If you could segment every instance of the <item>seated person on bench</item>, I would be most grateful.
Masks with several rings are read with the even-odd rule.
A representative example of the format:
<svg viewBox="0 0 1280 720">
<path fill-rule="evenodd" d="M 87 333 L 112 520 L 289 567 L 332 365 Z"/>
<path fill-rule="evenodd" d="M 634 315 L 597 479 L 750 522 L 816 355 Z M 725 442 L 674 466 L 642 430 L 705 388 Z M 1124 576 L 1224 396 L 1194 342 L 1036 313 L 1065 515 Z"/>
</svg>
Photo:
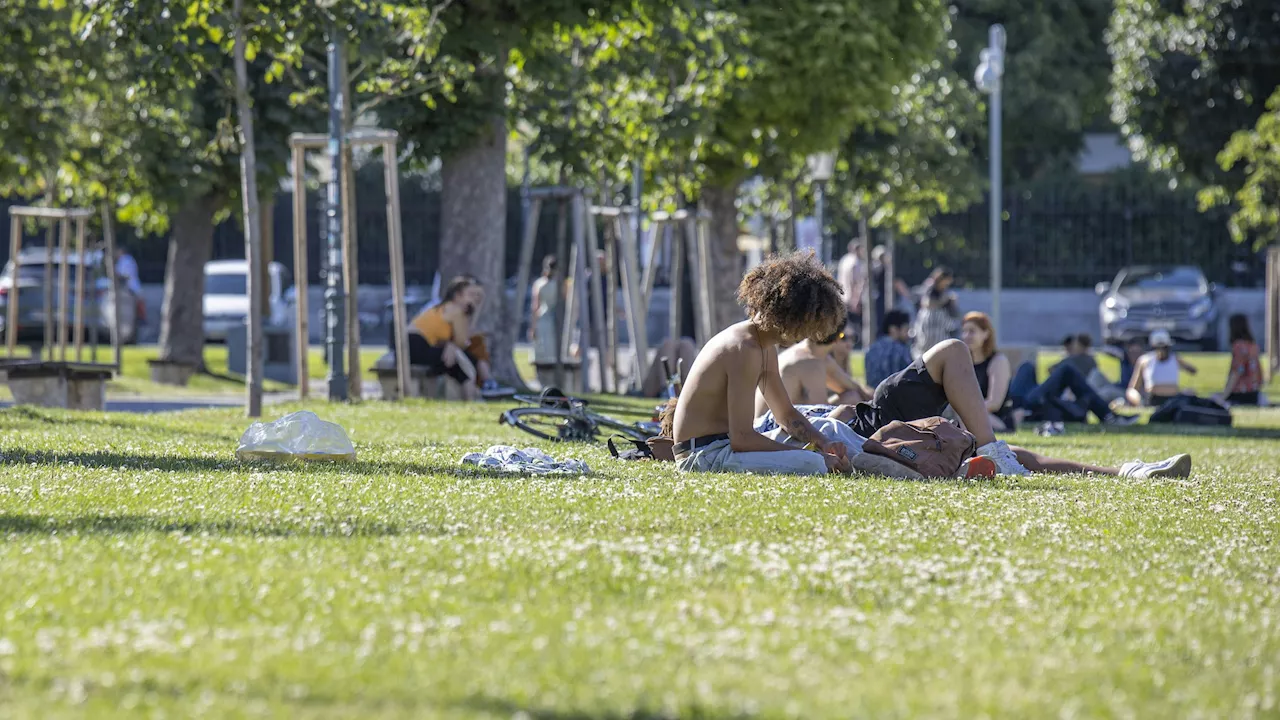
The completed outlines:
<svg viewBox="0 0 1280 720">
<path fill-rule="evenodd" d="M 461 275 L 448 284 L 441 302 L 422 311 L 411 321 L 408 336 L 408 352 L 410 364 L 425 366 L 434 373 L 447 375 L 461 384 L 464 400 L 474 400 L 479 396 L 481 387 L 488 392 L 497 388 L 490 374 L 489 355 L 484 337 L 470 332 L 476 314 L 484 299 L 483 286 L 473 278 Z M 455 338 L 468 338 L 465 348 L 455 342 Z"/>
<path fill-rule="evenodd" d="M 843 341 L 843 333 L 837 333 L 829 344 L 807 339 L 795 344 L 778 354 L 778 364 L 780 376 L 793 405 L 827 404 L 832 405 L 851 404 L 871 399 L 872 395 L 849 376 L 830 355 L 832 349 Z M 769 407 L 762 391 L 758 388 L 755 394 L 755 413 L 758 418 L 768 411 Z"/>
<path fill-rule="evenodd" d="M 825 439 L 791 403 L 777 369 L 776 345 L 781 342 L 832 338 L 840 328 L 843 305 L 838 284 L 810 254 L 773 257 L 752 270 L 743 279 L 737 294 L 750 319 L 718 333 L 697 358 L 675 407 L 672 435 L 679 470 L 817 474 L 850 468 L 844 445 Z M 845 422 L 864 439 L 894 420 L 910 421 L 940 415 L 950 403 L 979 443 L 978 454 L 992 459 L 1001 474 L 1029 474 L 1023 462 L 1040 472 L 1089 472 L 1136 477 L 1186 476 L 1190 471 L 1190 457 L 1183 454 L 1160 463 L 1129 463 L 1120 468 L 1105 468 L 1049 458 L 1009 446 L 994 436 L 967 346 L 955 339 L 934 346 L 905 369 L 882 382 L 872 402 L 837 408 L 830 416 Z M 817 449 L 814 453 L 765 438 L 754 429 L 753 398 L 758 386 L 778 423 L 796 441 Z"/>
</svg>

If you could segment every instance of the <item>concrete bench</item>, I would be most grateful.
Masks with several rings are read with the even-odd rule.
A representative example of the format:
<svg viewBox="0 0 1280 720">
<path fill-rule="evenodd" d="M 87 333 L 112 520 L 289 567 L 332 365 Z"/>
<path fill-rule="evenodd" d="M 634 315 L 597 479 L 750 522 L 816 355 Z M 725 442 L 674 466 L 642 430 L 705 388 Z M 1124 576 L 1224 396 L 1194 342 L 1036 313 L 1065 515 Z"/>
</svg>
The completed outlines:
<svg viewBox="0 0 1280 720">
<path fill-rule="evenodd" d="M 195 363 L 157 359 L 152 359 L 148 361 L 152 382 L 163 385 L 185 387 L 199 368 Z"/>
<path fill-rule="evenodd" d="M 1009 361 L 1011 373 L 1016 373 L 1017 369 L 1025 362 L 1029 362 L 1035 367 L 1038 361 L 1038 347 L 1034 345 L 1001 345 L 999 349 L 1001 353 L 1005 354 Z"/>
<path fill-rule="evenodd" d="M 15 404 L 57 408 L 102 411 L 105 407 L 105 384 L 114 375 L 115 369 L 113 365 L 26 360 L 0 363 L 0 371 L 4 374 Z"/>
<path fill-rule="evenodd" d="M 564 362 L 559 365 L 563 370 L 563 385 L 559 386 L 564 392 L 579 392 L 583 391 L 581 384 L 582 377 L 581 364 L 577 363 Z M 544 388 L 556 386 L 556 363 L 534 363 L 535 375 L 540 386 Z"/>
<path fill-rule="evenodd" d="M 408 397 L 415 398 L 462 400 L 462 386 L 455 379 L 443 374 L 438 374 L 425 366 L 413 365 L 410 369 Z M 375 367 L 371 369 L 376 376 L 380 385 L 383 399 L 391 401 L 400 399 L 397 370 L 393 367 Z"/>
</svg>

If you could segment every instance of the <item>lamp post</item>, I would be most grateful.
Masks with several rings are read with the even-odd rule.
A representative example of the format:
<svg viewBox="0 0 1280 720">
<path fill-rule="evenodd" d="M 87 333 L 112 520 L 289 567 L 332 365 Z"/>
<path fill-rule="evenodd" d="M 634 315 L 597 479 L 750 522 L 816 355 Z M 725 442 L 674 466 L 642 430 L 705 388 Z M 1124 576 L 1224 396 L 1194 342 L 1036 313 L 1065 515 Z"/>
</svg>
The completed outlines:
<svg viewBox="0 0 1280 720">
<path fill-rule="evenodd" d="M 819 231 L 820 241 L 820 258 L 824 265 L 830 266 L 832 260 L 832 253 L 825 229 L 825 194 L 826 184 L 833 176 L 835 160 L 835 154 L 831 152 L 820 152 L 809 155 L 806 161 L 810 176 L 815 185 L 815 213 Z"/>
<path fill-rule="evenodd" d="M 990 229 L 990 261 L 991 319 L 994 328 L 998 334 L 1000 327 L 1000 295 L 1002 288 L 1002 118 L 1002 82 L 1005 66 L 1006 33 L 1003 25 L 995 24 L 989 28 L 989 46 L 980 52 L 980 63 L 975 72 L 975 81 L 979 90 L 990 97 L 989 116 Z"/>
<path fill-rule="evenodd" d="M 327 185 L 326 224 L 326 244 L 325 342 L 328 365 L 328 396 L 330 401 L 346 401 L 348 394 L 348 384 L 345 368 L 345 298 L 343 286 L 342 225 L 342 166 L 344 88 L 342 73 L 342 44 L 337 22 L 330 13 L 327 51 L 329 107 L 327 148 L 329 176 Z M 332 11 L 338 0 L 317 0 L 317 4 L 326 11 Z"/>
</svg>

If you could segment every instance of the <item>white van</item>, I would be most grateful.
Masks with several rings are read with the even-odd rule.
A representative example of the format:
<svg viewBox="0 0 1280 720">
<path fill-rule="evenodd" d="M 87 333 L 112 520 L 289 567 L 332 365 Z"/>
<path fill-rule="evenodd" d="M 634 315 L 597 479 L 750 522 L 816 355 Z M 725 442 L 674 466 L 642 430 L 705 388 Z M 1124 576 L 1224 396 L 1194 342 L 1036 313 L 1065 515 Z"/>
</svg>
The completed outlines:
<svg viewBox="0 0 1280 720">
<path fill-rule="evenodd" d="M 207 341 L 224 342 L 231 328 L 244 325 L 249 307 L 247 292 L 248 263 L 244 260 L 220 260 L 207 263 L 205 267 L 205 290 L 203 299 L 204 321 L 204 334 Z M 291 274 L 282 264 L 274 262 L 269 265 L 270 285 L 268 299 L 268 325 L 281 325 L 288 321 L 289 314 L 287 292 L 292 284 Z"/>
</svg>

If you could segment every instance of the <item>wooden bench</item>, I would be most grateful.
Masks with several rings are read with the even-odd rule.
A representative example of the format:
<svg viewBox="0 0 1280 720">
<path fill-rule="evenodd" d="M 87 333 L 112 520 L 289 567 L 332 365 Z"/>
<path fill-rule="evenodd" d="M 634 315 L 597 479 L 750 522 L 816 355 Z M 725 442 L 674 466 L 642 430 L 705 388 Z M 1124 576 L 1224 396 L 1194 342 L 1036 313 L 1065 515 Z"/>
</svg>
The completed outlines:
<svg viewBox="0 0 1280 720">
<path fill-rule="evenodd" d="M 115 369 L 113 365 L 32 360 L 0 361 L 0 371 L 4 374 L 15 404 L 57 408 L 102 411 L 105 407 L 105 383 L 114 375 Z"/>
<path fill-rule="evenodd" d="M 462 400 L 462 385 L 447 375 L 435 373 L 426 366 L 414 365 L 410 369 L 408 397 L 415 398 Z M 393 367 L 375 367 L 370 370 L 376 375 L 382 391 L 382 399 L 391 401 L 400 400 L 397 369 Z"/>
<path fill-rule="evenodd" d="M 563 385 L 559 388 L 567 393 L 584 391 L 580 384 L 582 376 L 580 363 L 563 362 L 559 366 L 563 368 Z M 535 374 L 539 384 L 544 389 L 549 387 L 556 386 L 556 363 L 534 363 Z"/>
</svg>

